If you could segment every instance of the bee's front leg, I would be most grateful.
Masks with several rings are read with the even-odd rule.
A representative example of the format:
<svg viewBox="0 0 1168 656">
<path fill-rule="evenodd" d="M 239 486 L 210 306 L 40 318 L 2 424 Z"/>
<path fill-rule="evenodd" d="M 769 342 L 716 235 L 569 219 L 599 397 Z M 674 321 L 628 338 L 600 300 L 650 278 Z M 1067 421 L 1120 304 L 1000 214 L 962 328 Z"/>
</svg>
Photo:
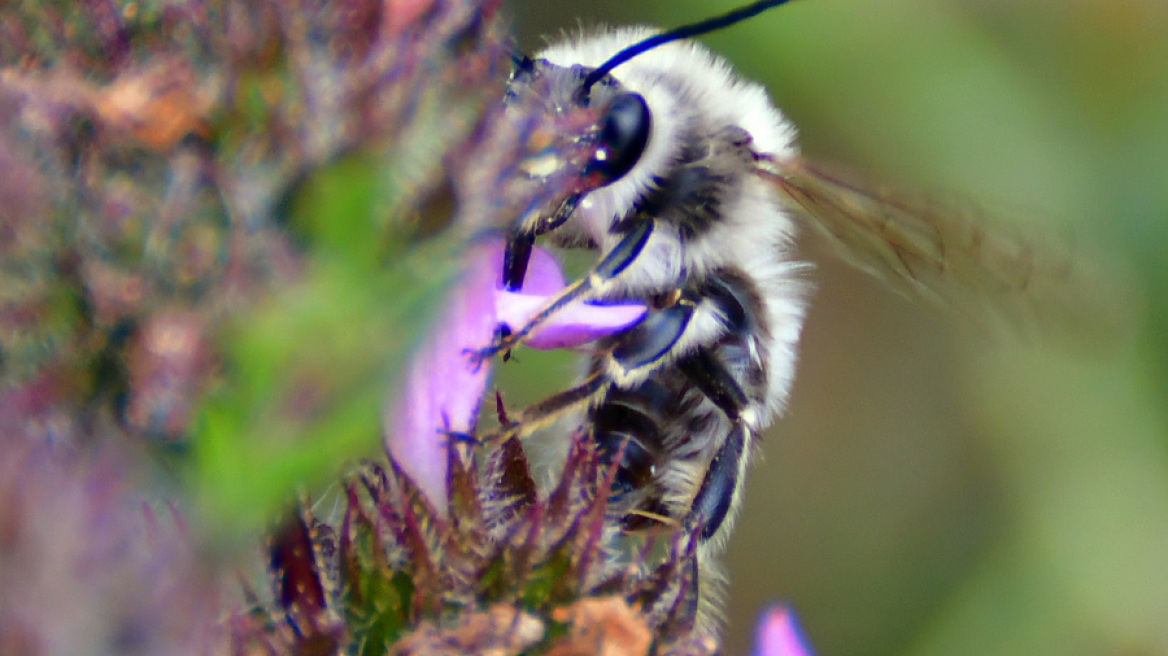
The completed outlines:
<svg viewBox="0 0 1168 656">
<path fill-rule="evenodd" d="M 628 267 L 639 255 L 652 234 L 655 221 L 647 218 L 634 223 L 634 229 L 623 237 L 587 275 L 567 286 L 552 298 L 545 307 L 531 317 L 522 327 L 515 329 L 509 326 L 501 326 L 495 341 L 486 348 L 467 351 L 475 365 L 500 353 L 507 353 L 523 343 L 527 338 L 553 315 L 572 302 L 585 297 L 606 282 L 613 279 Z"/>
</svg>

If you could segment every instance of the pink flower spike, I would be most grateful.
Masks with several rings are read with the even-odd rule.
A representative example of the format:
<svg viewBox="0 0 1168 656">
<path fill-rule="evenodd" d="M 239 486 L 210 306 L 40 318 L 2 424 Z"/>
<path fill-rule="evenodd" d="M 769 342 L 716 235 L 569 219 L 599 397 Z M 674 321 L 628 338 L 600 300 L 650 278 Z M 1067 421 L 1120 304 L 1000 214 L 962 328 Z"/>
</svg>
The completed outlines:
<svg viewBox="0 0 1168 656">
<path fill-rule="evenodd" d="M 778 605 L 769 609 L 763 614 L 757 629 L 754 656 L 812 656 L 813 653 L 807 643 L 792 611 L 786 606 Z"/>
<path fill-rule="evenodd" d="M 545 249 L 535 249 L 530 259 L 523 288 L 519 294 L 500 290 L 504 248 L 502 241 L 469 247 L 465 273 L 452 290 L 448 307 L 410 363 L 397 394 L 386 403 L 384 443 L 388 453 L 441 512 L 446 508 L 446 474 L 449 438 L 453 435 L 473 433 L 493 362 L 488 360 L 477 365 L 466 352 L 486 348 L 492 343 L 498 323 L 521 327 L 566 285 L 556 259 Z M 646 311 L 643 305 L 600 306 L 577 302 L 552 315 L 527 345 L 546 349 L 578 346 L 623 329 L 638 320 Z"/>
<path fill-rule="evenodd" d="M 501 269 L 501 259 L 496 248 L 477 246 L 467 250 L 467 269 L 452 290 L 446 311 L 438 317 L 429 336 L 414 355 L 407 368 L 397 395 L 386 406 L 384 444 L 389 455 L 427 496 L 439 512 L 443 512 L 447 502 L 446 487 L 447 453 L 450 433 L 471 433 L 490 374 L 490 361 L 476 367 L 463 350 L 481 348 L 491 343 L 497 323 L 494 310 L 495 262 Z"/>
</svg>

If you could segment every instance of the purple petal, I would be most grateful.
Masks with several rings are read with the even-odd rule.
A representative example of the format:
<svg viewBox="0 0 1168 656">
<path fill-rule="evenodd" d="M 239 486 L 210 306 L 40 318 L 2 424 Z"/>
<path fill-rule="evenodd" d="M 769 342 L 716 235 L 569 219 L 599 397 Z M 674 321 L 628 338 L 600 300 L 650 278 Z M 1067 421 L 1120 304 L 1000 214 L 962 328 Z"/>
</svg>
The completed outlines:
<svg viewBox="0 0 1168 656">
<path fill-rule="evenodd" d="M 617 332 L 637 322 L 647 310 L 643 304 L 620 305 L 595 305 L 577 300 L 550 316 L 524 343 L 528 347 L 545 350 L 576 347 Z M 502 291 L 501 271 L 502 247 L 500 243 L 498 257 L 499 271 L 496 310 L 497 322 L 513 329 L 521 327 L 534 315 L 545 307 L 566 285 L 558 263 L 553 255 L 545 249 L 535 248 L 532 253 L 521 292 Z"/>
<path fill-rule="evenodd" d="M 402 381 L 401 391 L 387 406 L 384 442 L 389 454 L 440 511 L 446 507 L 446 474 L 449 433 L 472 434 L 490 374 L 491 360 L 477 366 L 465 352 L 489 347 L 500 322 L 516 328 L 523 325 L 565 287 L 564 277 L 552 253 L 540 248 L 533 250 L 520 294 L 500 290 L 504 249 L 502 241 L 471 247 L 467 253 L 467 269 L 450 294 L 450 303 L 423 346 L 416 352 Z M 544 349 L 575 347 L 618 331 L 638 321 L 645 311 L 644 305 L 604 306 L 575 301 L 552 315 L 526 342 L 528 346 Z"/>
<path fill-rule="evenodd" d="M 812 652 L 800 629 L 792 611 L 788 608 L 780 605 L 771 608 L 765 612 L 758 625 L 754 656 L 812 656 Z"/>
<path fill-rule="evenodd" d="M 527 338 L 524 345 L 543 350 L 578 346 L 619 331 L 638 321 L 645 313 L 645 305 L 622 305 L 602 306 L 578 301 L 572 303 L 555 313 Z M 549 302 L 550 296 L 534 295 L 499 291 L 497 297 L 496 310 L 498 322 L 517 329 Z"/>
<path fill-rule="evenodd" d="M 449 307 L 434 325 L 433 332 L 414 356 L 404 377 L 396 403 L 391 404 L 386 419 L 385 445 L 389 454 L 441 512 L 446 505 L 447 432 L 466 433 L 472 432 L 490 372 L 491 362 L 487 361 L 476 367 L 464 350 L 482 348 L 491 344 L 496 326 L 494 293 L 496 280 L 502 264 L 501 246 L 493 245 L 471 247 L 467 254 L 467 269 L 451 293 Z"/>
</svg>

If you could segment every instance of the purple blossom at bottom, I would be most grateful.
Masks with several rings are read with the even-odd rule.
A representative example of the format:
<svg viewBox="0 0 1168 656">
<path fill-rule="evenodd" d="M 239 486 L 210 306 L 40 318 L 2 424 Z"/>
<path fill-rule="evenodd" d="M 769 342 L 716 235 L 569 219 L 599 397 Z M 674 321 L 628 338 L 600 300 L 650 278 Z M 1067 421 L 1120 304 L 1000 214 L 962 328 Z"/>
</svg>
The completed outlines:
<svg viewBox="0 0 1168 656">
<path fill-rule="evenodd" d="M 564 277 L 552 253 L 536 247 L 530 259 L 523 288 L 517 293 L 501 289 L 504 245 L 500 241 L 469 247 L 464 275 L 452 291 L 448 307 L 406 370 L 399 393 L 386 404 L 384 443 L 389 454 L 440 510 L 446 506 L 447 442 L 450 434 L 472 434 L 490 374 L 491 361 L 476 362 L 467 353 L 490 346 L 500 323 L 516 329 L 545 306 L 553 296 L 565 287 Z M 597 305 L 576 301 L 552 315 L 524 344 L 539 349 L 572 348 L 619 331 L 638 321 L 646 311 L 643 305 Z"/>
<path fill-rule="evenodd" d="M 765 611 L 760 619 L 756 632 L 756 640 L 753 656 L 812 656 L 813 654 L 791 609 L 783 605 L 776 605 Z"/>
<path fill-rule="evenodd" d="M 27 656 L 120 654 L 162 656 L 210 653 L 219 636 L 215 629 L 220 600 L 215 573 L 202 561 L 177 510 L 153 503 L 134 487 L 133 454 L 112 448 L 96 452 L 79 452 L 38 444 L 0 433 L 0 653 Z"/>
</svg>

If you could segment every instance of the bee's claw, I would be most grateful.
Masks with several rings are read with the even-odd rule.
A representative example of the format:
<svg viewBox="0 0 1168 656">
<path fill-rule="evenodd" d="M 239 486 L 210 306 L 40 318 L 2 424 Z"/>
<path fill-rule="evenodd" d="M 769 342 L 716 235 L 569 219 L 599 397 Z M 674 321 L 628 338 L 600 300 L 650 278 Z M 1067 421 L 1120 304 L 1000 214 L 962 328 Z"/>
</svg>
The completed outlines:
<svg viewBox="0 0 1168 656">
<path fill-rule="evenodd" d="M 440 429 L 440 433 L 444 435 L 450 443 L 459 443 L 473 446 L 481 443 L 480 438 L 473 433 Z"/>
<path fill-rule="evenodd" d="M 464 349 L 463 352 L 470 360 L 475 372 L 481 367 L 483 362 L 501 354 L 504 362 L 511 360 L 513 349 L 519 344 L 520 340 L 518 336 L 513 334 L 508 326 L 500 324 L 496 330 L 494 339 L 491 345 L 480 349 Z"/>
<path fill-rule="evenodd" d="M 481 349 L 475 349 L 467 348 L 462 351 L 463 355 L 467 357 L 472 368 L 472 372 L 477 373 L 480 369 L 484 362 L 494 357 L 497 352 L 493 347 L 489 347 Z"/>
<path fill-rule="evenodd" d="M 477 438 L 477 444 L 481 446 L 497 446 L 511 439 L 519 436 L 520 430 L 520 424 L 516 421 L 509 424 L 500 426 L 496 429 Z"/>
<path fill-rule="evenodd" d="M 520 426 L 519 422 L 510 422 L 509 424 L 500 426 L 493 431 L 483 434 L 445 429 L 439 429 L 439 433 L 446 438 L 448 444 L 460 444 L 472 447 L 485 447 L 496 446 L 518 435 Z"/>
</svg>

